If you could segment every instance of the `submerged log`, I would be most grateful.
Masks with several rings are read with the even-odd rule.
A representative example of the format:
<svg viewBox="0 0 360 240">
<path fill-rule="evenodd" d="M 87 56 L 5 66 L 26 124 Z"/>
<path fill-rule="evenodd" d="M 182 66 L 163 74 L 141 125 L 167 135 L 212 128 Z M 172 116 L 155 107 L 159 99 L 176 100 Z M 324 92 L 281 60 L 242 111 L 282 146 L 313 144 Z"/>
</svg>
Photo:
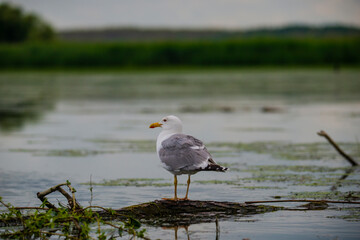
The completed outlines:
<svg viewBox="0 0 360 240">
<path fill-rule="evenodd" d="M 113 209 L 111 210 L 94 206 L 90 208 L 99 208 L 94 213 L 107 220 L 126 220 L 130 218 L 136 219 L 142 223 L 153 226 L 166 227 L 186 226 L 197 223 L 213 222 L 219 220 L 244 217 L 242 216 L 271 212 L 281 210 L 286 208 L 267 205 L 258 205 L 242 203 L 230 202 L 206 201 L 198 201 L 192 200 L 182 201 L 160 200 L 156 200 L 154 201 L 130 206 L 118 209 Z M 4 222 L 0 222 L 0 227 L 20 225 L 21 223 L 20 219 L 15 218 Z M 23 219 L 27 218 L 25 215 Z"/>
<path fill-rule="evenodd" d="M 198 223 L 214 222 L 229 219 L 237 219 L 245 216 L 265 213 L 283 210 L 295 210 L 302 211 L 326 209 L 329 203 L 340 204 L 360 204 L 360 202 L 324 200 L 283 200 L 255 201 L 242 203 L 232 202 L 206 201 L 191 200 L 183 201 L 157 200 L 130 206 L 118 209 L 108 209 L 97 206 L 91 206 L 81 209 L 74 210 L 75 212 L 82 211 L 89 208 L 93 209 L 94 217 L 99 216 L 106 220 L 127 220 L 130 218 L 135 219 L 144 224 L 159 227 L 170 227 L 187 226 Z M 29 216 L 23 216 L 22 219 L 18 218 L 8 219 L 5 221 L 0 220 L 0 227 L 21 225 L 23 220 L 27 219 Z M 260 204 L 279 203 L 285 203 L 287 202 L 306 202 L 311 204 L 298 206 L 291 208 L 281 206 L 263 205 Z M 40 209 L 37 207 L 35 208 L 27 207 L 25 208 L 14 208 L 19 210 L 26 209 Z M 43 210 L 50 210 L 47 208 L 40 208 Z"/>
<path fill-rule="evenodd" d="M 261 201 L 256 201 L 240 203 L 236 202 L 205 201 L 193 200 L 180 200 L 176 201 L 170 200 L 157 200 L 150 202 L 130 206 L 118 209 L 108 209 L 98 206 L 90 206 L 83 208 L 77 201 L 75 197 L 75 190 L 68 181 L 55 186 L 37 194 L 39 198 L 48 208 L 43 207 L 39 208 L 24 207 L 14 208 L 6 204 L 0 199 L 0 204 L 6 207 L 10 212 L 13 210 L 24 210 L 33 209 L 46 211 L 51 210 L 58 212 L 60 210 L 47 200 L 45 196 L 53 192 L 58 191 L 63 194 L 68 201 L 69 205 L 67 210 L 75 214 L 84 214 L 86 209 L 91 209 L 90 214 L 94 214 L 90 218 L 96 218 L 100 216 L 105 220 L 121 220 L 136 219 L 142 223 L 154 226 L 167 227 L 186 226 L 197 223 L 212 222 L 219 220 L 240 218 L 244 216 L 264 213 L 282 210 L 307 210 L 324 209 L 328 207 L 327 203 L 335 203 L 360 204 L 359 202 L 321 200 L 283 200 Z M 29 218 L 30 215 L 23 215 L 19 212 L 13 217 L 7 218 L 4 214 L 5 218 L 0 218 L 0 227 L 17 225 L 22 224 L 25 219 Z M 294 208 L 290 209 L 282 206 L 272 206 L 267 204 L 273 202 L 307 202 L 311 205 L 302 205 L 301 208 Z M 60 187 L 66 184 L 73 195 L 71 196 Z M 72 216 L 70 221 L 74 221 L 74 225 L 79 225 Z"/>
<path fill-rule="evenodd" d="M 115 210 L 117 214 L 115 217 L 122 218 L 132 217 L 138 220 L 142 223 L 154 226 L 167 227 L 186 226 L 197 223 L 215 222 L 216 220 L 220 220 L 240 218 L 245 216 L 265 213 L 283 210 L 293 210 L 304 211 L 325 209 L 329 206 L 328 203 L 339 204 L 360 204 L 360 202 L 325 200 L 283 200 L 261 201 L 256 201 L 240 203 L 236 202 L 203 201 L 193 200 L 181 201 L 161 200 L 156 200 L 151 202 L 134 205 Z M 298 203 L 307 203 L 309 204 L 288 208 L 289 207 L 280 206 L 264 205 L 271 203 L 287 203 L 285 202 Z M 103 217 L 109 217 L 109 213 L 106 211 L 97 212 Z"/>
<path fill-rule="evenodd" d="M 177 226 L 184 226 L 196 223 L 213 222 L 217 219 L 226 219 L 261 213 L 271 212 L 283 209 L 283 207 L 279 207 L 266 205 L 256 205 L 243 203 L 210 201 L 197 201 L 193 200 L 181 201 L 159 200 L 155 200 L 155 201 L 127 207 L 116 210 L 116 216 L 122 218 L 131 217 L 137 219 L 141 222 L 149 225 L 166 227 Z M 108 217 L 109 215 L 107 211 L 97 212 L 103 217 Z"/>
</svg>

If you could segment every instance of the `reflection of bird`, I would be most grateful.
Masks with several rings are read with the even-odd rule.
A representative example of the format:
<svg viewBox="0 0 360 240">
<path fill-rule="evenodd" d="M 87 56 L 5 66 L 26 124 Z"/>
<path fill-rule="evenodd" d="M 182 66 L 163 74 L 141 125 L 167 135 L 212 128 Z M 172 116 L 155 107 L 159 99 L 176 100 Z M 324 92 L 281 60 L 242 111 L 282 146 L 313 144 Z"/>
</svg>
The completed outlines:
<svg viewBox="0 0 360 240">
<path fill-rule="evenodd" d="M 174 174 L 174 197 L 170 200 L 178 200 L 177 195 L 177 175 L 188 174 L 187 189 L 185 197 L 179 200 L 188 200 L 188 194 L 190 183 L 190 176 L 200 171 L 215 171 L 224 172 L 228 169 L 219 165 L 214 161 L 204 145 L 201 141 L 189 135 L 182 134 L 182 121 L 177 117 L 172 115 L 163 118 L 160 122 L 157 122 L 150 125 L 150 128 L 161 127 L 162 129 L 158 137 L 156 146 L 158 155 L 165 169 Z"/>
</svg>

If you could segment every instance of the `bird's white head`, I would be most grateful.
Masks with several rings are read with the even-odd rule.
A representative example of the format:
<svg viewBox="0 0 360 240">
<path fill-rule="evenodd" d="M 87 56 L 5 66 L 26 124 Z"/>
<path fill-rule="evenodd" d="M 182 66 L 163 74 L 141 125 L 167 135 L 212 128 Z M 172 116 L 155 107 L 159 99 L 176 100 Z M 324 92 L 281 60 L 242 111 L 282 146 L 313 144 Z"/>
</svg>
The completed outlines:
<svg viewBox="0 0 360 240">
<path fill-rule="evenodd" d="M 151 128 L 161 127 L 164 130 L 170 131 L 176 133 L 181 133 L 182 131 L 182 124 L 181 120 L 177 117 L 173 115 L 171 115 L 169 116 L 163 117 L 161 121 L 154 123 L 151 124 L 150 127 Z"/>
</svg>

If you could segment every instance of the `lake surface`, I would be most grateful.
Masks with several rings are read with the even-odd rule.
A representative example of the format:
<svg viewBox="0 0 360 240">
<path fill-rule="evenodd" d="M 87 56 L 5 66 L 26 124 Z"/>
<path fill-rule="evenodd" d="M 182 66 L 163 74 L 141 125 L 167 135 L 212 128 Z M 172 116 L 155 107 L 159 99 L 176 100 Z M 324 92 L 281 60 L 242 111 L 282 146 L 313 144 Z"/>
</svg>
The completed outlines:
<svg viewBox="0 0 360 240">
<path fill-rule="evenodd" d="M 205 143 L 216 161 L 231 168 L 227 173 L 199 173 L 193 176 L 190 191 L 190 198 L 195 200 L 212 200 L 237 202 L 282 199 L 326 199 L 359 201 L 360 195 L 359 169 L 353 169 L 324 139 L 316 134 L 319 130 L 324 130 L 353 158 L 360 161 L 360 70 L 345 70 L 338 72 L 327 70 L 216 70 L 210 71 L 178 71 L 129 73 L 123 72 L 40 72 L 0 73 L 0 194 L 5 202 L 10 202 L 16 206 L 38 206 L 37 192 L 69 180 L 77 190 L 77 197 L 82 205 L 100 205 L 106 207 L 117 208 L 173 196 L 172 175 L 161 168 L 155 149 L 155 141 L 160 129 L 148 129 L 149 125 L 167 115 L 174 114 L 181 118 L 184 124 L 184 132 L 196 136 Z M 360 239 L 360 209 L 357 205 L 331 204 L 328 209 L 319 211 L 281 211 L 250 216 L 241 216 L 219 222 L 221 239 Z M 208 239 L 216 238 L 216 223 L 198 223 L 179 230 L 146 226 L 148 235 L 152 239 Z M 187 176 L 180 176 L 179 196 L 185 195 Z M 90 180 L 94 183 L 93 200 L 87 184 Z M 283 203 L 272 205 L 298 207 L 299 203 Z M 48 199 L 56 202 L 61 197 L 55 194 Z M 346 172 L 350 173 L 340 180 Z"/>
</svg>

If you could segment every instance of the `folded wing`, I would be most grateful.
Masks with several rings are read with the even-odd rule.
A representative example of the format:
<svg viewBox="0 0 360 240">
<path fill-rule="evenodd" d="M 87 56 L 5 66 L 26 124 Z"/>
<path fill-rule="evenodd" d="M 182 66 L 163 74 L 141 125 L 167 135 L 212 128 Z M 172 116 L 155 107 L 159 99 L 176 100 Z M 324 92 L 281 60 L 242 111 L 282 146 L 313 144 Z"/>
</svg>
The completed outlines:
<svg viewBox="0 0 360 240">
<path fill-rule="evenodd" d="M 170 137 L 162 142 L 162 147 L 159 151 L 159 156 L 166 169 L 173 172 L 185 173 L 190 172 L 204 171 L 208 170 L 219 171 L 224 171 L 224 168 L 221 169 L 214 166 L 220 166 L 216 164 L 212 157 L 202 142 L 192 136 L 183 134 L 175 134 Z"/>
</svg>

